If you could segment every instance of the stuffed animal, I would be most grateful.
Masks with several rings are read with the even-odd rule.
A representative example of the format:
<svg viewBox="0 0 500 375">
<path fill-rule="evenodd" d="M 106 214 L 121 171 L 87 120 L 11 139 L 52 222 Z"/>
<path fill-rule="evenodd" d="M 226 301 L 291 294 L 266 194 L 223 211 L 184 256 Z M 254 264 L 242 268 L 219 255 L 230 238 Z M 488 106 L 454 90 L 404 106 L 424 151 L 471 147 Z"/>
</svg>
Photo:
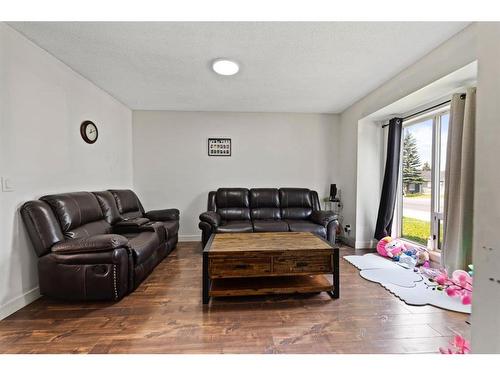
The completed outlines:
<svg viewBox="0 0 500 375">
<path fill-rule="evenodd" d="M 389 236 L 382 238 L 378 243 L 376 247 L 378 253 L 382 256 L 386 257 L 387 255 L 385 248 L 385 247 L 388 243 L 392 241 L 392 238 Z"/>
<path fill-rule="evenodd" d="M 404 244 L 401 240 L 397 239 L 394 239 L 385 246 L 385 249 L 388 257 L 393 258 L 398 256 L 406 250 L 406 248 Z"/>
<path fill-rule="evenodd" d="M 415 258 L 404 253 L 403 253 L 399 255 L 399 259 L 397 260 L 398 264 L 405 268 L 409 269 L 411 268 L 412 269 L 416 266 L 416 262 L 417 262 Z"/>
<path fill-rule="evenodd" d="M 416 248 L 412 247 L 411 248 L 407 248 L 404 252 L 405 255 L 413 257 L 415 259 L 416 259 L 416 255 L 418 251 Z"/>
<path fill-rule="evenodd" d="M 416 254 L 416 261 L 417 259 L 416 265 L 426 267 L 426 268 L 430 266 L 429 259 L 429 254 L 427 251 L 423 250 L 419 250 Z"/>
<path fill-rule="evenodd" d="M 388 256 L 386 251 L 385 246 L 392 241 L 392 237 L 388 236 L 383 238 L 378 242 L 378 243 L 376 248 L 378 253 L 382 256 L 386 257 Z"/>
<path fill-rule="evenodd" d="M 394 258 L 398 257 L 402 252 L 406 250 L 405 246 L 402 241 L 398 239 L 394 239 L 389 236 L 383 238 L 378 242 L 377 247 L 377 252 L 381 255 L 385 257 Z"/>
</svg>

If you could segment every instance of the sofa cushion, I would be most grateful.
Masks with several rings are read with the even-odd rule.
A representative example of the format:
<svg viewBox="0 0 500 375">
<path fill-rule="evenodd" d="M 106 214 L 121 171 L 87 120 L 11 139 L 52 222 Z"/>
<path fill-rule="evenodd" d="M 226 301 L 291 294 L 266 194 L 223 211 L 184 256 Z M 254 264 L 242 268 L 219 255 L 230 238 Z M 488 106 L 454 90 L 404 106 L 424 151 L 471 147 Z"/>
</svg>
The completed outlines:
<svg viewBox="0 0 500 375">
<path fill-rule="evenodd" d="M 314 223 L 310 221 L 302 220 L 286 220 L 289 226 L 291 232 L 310 232 L 319 235 L 324 238 L 326 238 L 326 228 L 323 226 Z"/>
<path fill-rule="evenodd" d="M 276 220 L 281 218 L 280 204 L 279 197 L 279 193 L 278 189 L 264 188 L 255 189 L 250 189 L 250 213 L 253 220 L 263 220 L 272 219 Z"/>
<path fill-rule="evenodd" d="M 49 204 L 57 217 L 64 235 L 67 238 L 78 238 L 86 236 L 90 236 L 110 233 L 111 229 L 110 224 L 105 221 L 103 212 L 95 195 L 88 192 L 76 192 L 70 193 L 48 195 L 39 199 Z"/>
<path fill-rule="evenodd" d="M 93 192 L 97 199 L 106 220 L 106 221 L 112 225 L 122 220 L 115 200 L 111 192 L 107 191 L 101 191 L 97 192 Z"/>
<path fill-rule="evenodd" d="M 313 203 L 311 198 L 310 189 L 290 188 L 283 188 L 279 190 L 280 196 L 281 214 L 283 219 L 302 220 L 308 219 L 312 213 L 313 209 Z"/>
<path fill-rule="evenodd" d="M 220 214 L 222 220 L 250 220 L 249 199 L 249 190 L 244 188 L 221 188 L 217 190 L 216 197 L 216 204 L 217 208 L 216 212 Z"/>
<path fill-rule="evenodd" d="M 257 232 L 285 232 L 289 231 L 289 226 L 287 222 L 286 221 L 278 220 L 254 220 L 253 223 L 254 231 Z"/>
<path fill-rule="evenodd" d="M 129 238 L 129 243 L 128 245 L 131 249 L 133 254 L 134 260 L 136 264 L 141 264 L 153 255 L 159 246 L 159 238 L 155 232 L 142 232 L 137 234 L 129 235 L 124 235 Z"/>
<path fill-rule="evenodd" d="M 248 232 L 253 232 L 253 229 L 252 222 L 248 220 L 233 220 L 235 221 L 223 222 L 220 226 L 216 228 L 216 233 L 227 233 Z"/>
<path fill-rule="evenodd" d="M 112 194 L 116 202 L 116 204 L 121 215 L 126 218 L 131 218 L 142 217 L 144 213 L 144 210 L 136 194 L 131 190 L 109 190 Z"/>
<path fill-rule="evenodd" d="M 103 219 L 96 221 L 90 222 L 66 232 L 64 234 L 66 238 L 78 238 L 92 236 L 102 234 L 109 234 L 112 232 L 110 224 Z"/>
</svg>

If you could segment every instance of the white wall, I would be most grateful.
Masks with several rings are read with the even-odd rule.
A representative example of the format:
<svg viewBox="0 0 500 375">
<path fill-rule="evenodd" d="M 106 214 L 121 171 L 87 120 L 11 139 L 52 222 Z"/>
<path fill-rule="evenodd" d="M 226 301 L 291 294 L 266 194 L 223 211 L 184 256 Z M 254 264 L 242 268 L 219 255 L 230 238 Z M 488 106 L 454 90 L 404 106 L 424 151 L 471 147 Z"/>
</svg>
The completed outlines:
<svg viewBox="0 0 500 375">
<path fill-rule="evenodd" d="M 340 140 L 340 156 L 341 160 L 339 174 L 340 187 L 342 191 L 343 209 L 343 225 L 350 224 L 353 229 L 348 239 L 351 244 L 355 239 L 363 244 L 368 240 L 364 238 L 357 239 L 356 216 L 357 186 L 361 181 L 357 181 L 358 173 L 357 167 L 358 163 L 358 128 L 360 120 L 437 80 L 442 77 L 472 62 L 477 59 L 476 44 L 476 24 L 472 24 L 415 63 L 344 111 L 341 115 L 339 136 Z M 370 233 L 366 226 L 362 232 Z"/>
<path fill-rule="evenodd" d="M 0 22 L 0 175 L 11 178 L 15 192 L 0 192 L 0 319 L 8 315 L 38 297 L 37 260 L 19 214 L 19 207 L 23 202 L 50 193 L 132 186 L 131 125 L 131 111 L 49 54 L 6 25 Z M 98 125 L 99 139 L 94 145 L 85 144 L 80 137 L 79 128 L 82 121 L 90 118 Z"/>
<path fill-rule="evenodd" d="M 208 192 L 219 187 L 306 187 L 317 190 L 321 198 L 328 196 L 329 184 L 338 180 L 338 115 L 257 113 L 140 111 L 133 111 L 134 186 L 144 204 L 146 209 L 177 207 L 181 212 L 180 237 L 185 240 L 199 240 L 198 215 L 206 209 Z M 207 157 L 207 138 L 224 136 L 232 139 L 232 157 Z"/>
<path fill-rule="evenodd" d="M 472 348 L 474 353 L 500 353 L 500 236 L 499 232 L 500 224 L 500 197 L 499 193 L 500 179 L 498 172 L 500 129 L 500 108 L 499 104 L 500 82 L 500 23 L 480 23 L 478 35 L 478 54 L 479 60 L 477 102 L 477 121 L 476 128 L 474 205 L 473 260 L 475 271 L 472 313 Z"/>
<path fill-rule="evenodd" d="M 373 239 L 378 213 L 378 209 L 384 175 L 385 161 L 385 141 L 387 132 L 382 129 L 380 122 L 367 119 L 360 119 L 358 126 L 358 136 L 356 203 L 356 219 L 355 223 L 356 233 L 356 239 L 354 245 L 357 248 L 372 248 L 377 243 Z"/>
</svg>

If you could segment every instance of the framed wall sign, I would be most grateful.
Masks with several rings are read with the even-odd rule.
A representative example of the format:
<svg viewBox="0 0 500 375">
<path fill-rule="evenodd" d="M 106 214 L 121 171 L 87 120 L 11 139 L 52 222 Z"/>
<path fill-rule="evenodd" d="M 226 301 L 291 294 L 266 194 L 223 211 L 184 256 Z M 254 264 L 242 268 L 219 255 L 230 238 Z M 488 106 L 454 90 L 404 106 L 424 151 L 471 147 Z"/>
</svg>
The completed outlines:
<svg viewBox="0 0 500 375">
<path fill-rule="evenodd" d="M 231 139 L 229 138 L 209 138 L 208 141 L 208 156 L 231 156 Z"/>
</svg>

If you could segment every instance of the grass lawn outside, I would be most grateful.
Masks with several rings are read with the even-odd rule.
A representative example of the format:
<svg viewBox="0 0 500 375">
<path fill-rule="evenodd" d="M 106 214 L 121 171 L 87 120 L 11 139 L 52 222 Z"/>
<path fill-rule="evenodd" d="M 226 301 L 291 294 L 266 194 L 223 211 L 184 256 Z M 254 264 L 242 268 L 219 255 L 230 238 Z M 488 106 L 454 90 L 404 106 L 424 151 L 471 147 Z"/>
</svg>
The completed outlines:
<svg viewBox="0 0 500 375">
<path fill-rule="evenodd" d="M 410 240 L 423 245 L 427 245 L 427 240 L 430 235 L 430 222 L 428 221 L 421 220 L 408 217 L 403 217 L 402 228 L 402 237 L 406 239 Z"/>
</svg>

